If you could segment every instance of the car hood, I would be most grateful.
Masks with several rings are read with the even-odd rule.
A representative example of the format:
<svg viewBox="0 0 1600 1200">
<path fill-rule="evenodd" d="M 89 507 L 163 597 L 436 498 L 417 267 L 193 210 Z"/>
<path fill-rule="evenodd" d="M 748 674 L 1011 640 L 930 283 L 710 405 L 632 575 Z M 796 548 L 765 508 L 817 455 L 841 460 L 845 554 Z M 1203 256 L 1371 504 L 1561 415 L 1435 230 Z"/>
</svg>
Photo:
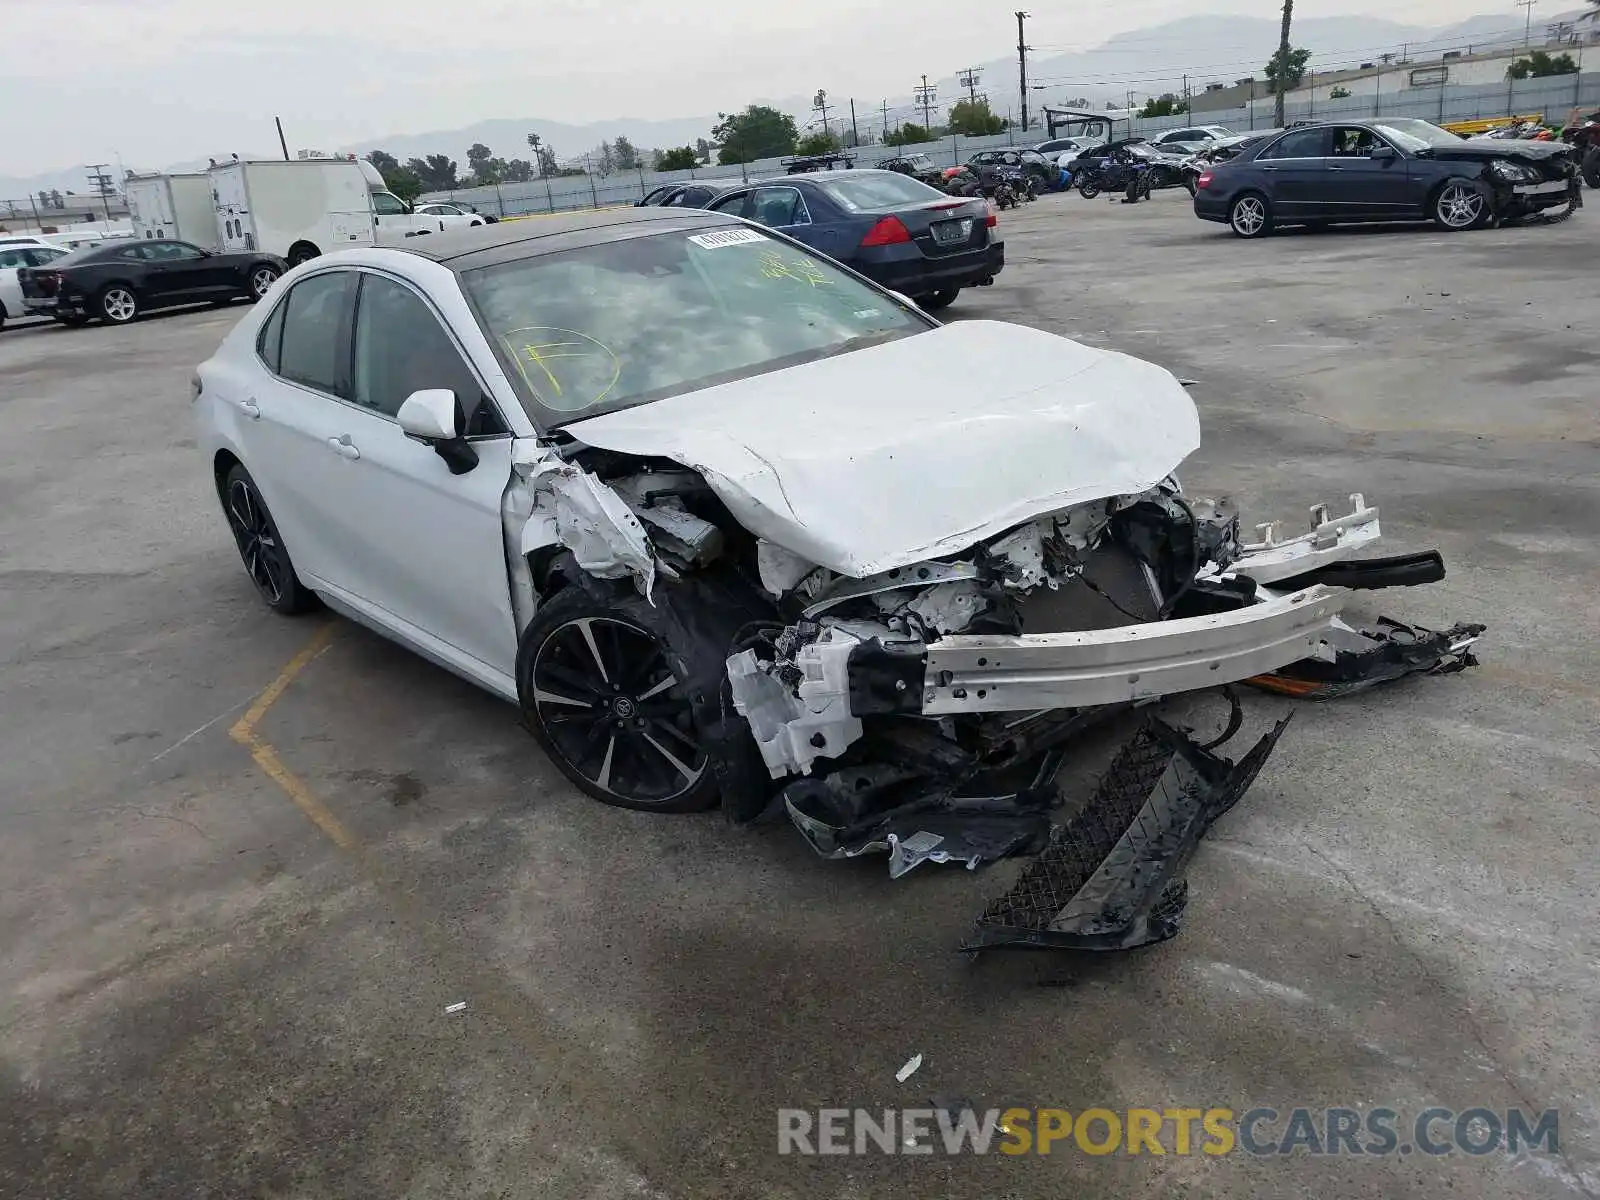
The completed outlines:
<svg viewBox="0 0 1600 1200">
<path fill-rule="evenodd" d="M 1563 142 L 1503 139 L 1466 139 L 1458 145 L 1433 148 L 1429 157 L 1452 160 L 1485 160 L 1509 157 L 1543 160 L 1571 154 L 1571 146 Z"/>
<path fill-rule="evenodd" d="M 972 320 L 835 357 L 568 424 L 564 430 L 586 445 L 624 453 L 668 458 L 699 472 L 745 529 L 833 571 L 858 578 L 964 549 L 1032 518 L 1080 503 L 1147 490 L 1169 475 L 1200 444 L 1197 410 L 1177 378 L 1159 366 L 1030 328 Z"/>
</svg>

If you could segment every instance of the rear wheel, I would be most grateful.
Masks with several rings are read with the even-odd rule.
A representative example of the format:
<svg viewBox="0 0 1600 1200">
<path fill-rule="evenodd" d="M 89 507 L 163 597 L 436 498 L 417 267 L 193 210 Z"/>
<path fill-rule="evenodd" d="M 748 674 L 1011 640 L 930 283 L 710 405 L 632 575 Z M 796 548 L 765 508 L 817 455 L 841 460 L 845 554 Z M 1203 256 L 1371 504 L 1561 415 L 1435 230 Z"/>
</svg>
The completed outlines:
<svg viewBox="0 0 1600 1200">
<path fill-rule="evenodd" d="M 1093 199 L 1100 193 L 1100 187 L 1097 181 L 1093 179 L 1087 178 L 1081 181 L 1078 186 L 1079 194 L 1086 199 Z"/>
<path fill-rule="evenodd" d="M 917 304 L 925 311 L 931 312 L 941 310 L 950 306 L 957 298 L 961 288 L 951 288 L 917 298 Z"/>
<path fill-rule="evenodd" d="M 1451 231 L 1469 230 L 1483 224 L 1489 215 L 1488 200 L 1478 188 L 1468 181 L 1460 179 L 1451 179 L 1436 193 L 1431 209 L 1431 215 L 1438 226 Z"/>
<path fill-rule="evenodd" d="M 290 266 L 297 266 L 319 256 L 321 252 L 317 246 L 308 242 L 298 242 L 291 247 L 287 256 L 287 260 Z"/>
<path fill-rule="evenodd" d="M 1235 234 L 1241 238 L 1250 239 L 1265 236 L 1272 231 L 1272 219 L 1270 209 L 1265 198 L 1258 193 L 1248 192 L 1236 197 L 1229 209 L 1229 224 Z"/>
<path fill-rule="evenodd" d="M 309 611 L 319 606 L 316 596 L 299 581 L 285 544 L 252 478 L 242 465 L 236 463 L 225 476 L 222 488 L 222 501 L 225 515 L 247 572 L 261 597 L 273 609 L 287 616 Z"/>
<path fill-rule="evenodd" d="M 1584 152 L 1581 169 L 1583 177 L 1588 186 L 1592 188 L 1600 188 L 1600 148 L 1592 147 Z"/>
<path fill-rule="evenodd" d="M 125 325 L 136 319 L 139 311 L 138 299 L 132 288 L 122 284 L 113 284 L 104 289 L 99 295 L 98 306 L 100 314 L 111 324 Z"/>
</svg>

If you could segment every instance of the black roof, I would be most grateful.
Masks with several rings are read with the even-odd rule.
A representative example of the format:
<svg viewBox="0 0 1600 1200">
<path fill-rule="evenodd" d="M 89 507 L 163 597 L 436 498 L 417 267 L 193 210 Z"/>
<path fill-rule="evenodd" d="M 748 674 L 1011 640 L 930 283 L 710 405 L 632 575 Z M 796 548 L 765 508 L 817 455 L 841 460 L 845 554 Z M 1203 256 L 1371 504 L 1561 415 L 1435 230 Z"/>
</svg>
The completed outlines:
<svg viewBox="0 0 1600 1200">
<path fill-rule="evenodd" d="M 658 226 L 660 231 L 728 223 L 728 216 L 699 209 L 628 206 L 571 213 L 539 214 L 409 239 L 403 247 L 386 247 L 414 253 L 459 270 L 531 255 L 624 238 L 658 230 L 640 230 L 638 226 Z M 548 240 L 561 243 L 536 246 L 528 244 Z"/>
</svg>

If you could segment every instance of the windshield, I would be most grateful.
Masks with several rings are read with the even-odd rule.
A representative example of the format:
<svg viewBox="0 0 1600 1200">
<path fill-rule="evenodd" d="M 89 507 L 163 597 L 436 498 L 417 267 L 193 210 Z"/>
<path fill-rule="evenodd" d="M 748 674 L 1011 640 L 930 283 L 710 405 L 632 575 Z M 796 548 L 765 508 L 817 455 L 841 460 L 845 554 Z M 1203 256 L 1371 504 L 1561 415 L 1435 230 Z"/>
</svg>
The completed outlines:
<svg viewBox="0 0 1600 1200">
<path fill-rule="evenodd" d="M 740 224 L 640 236 L 463 272 L 463 286 L 536 424 L 546 428 L 920 333 L 932 326 L 826 259 Z"/>
<path fill-rule="evenodd" d="M 906 207 L 944 198 L 944 193 L 906 175 L 886 171 L 877 173 L 821 182 L 821 189 L 837 203 L 854 213 Z"/>
<path fill-rule="evenodd" d="M 1388 137 L 1403 149 L 1413 152 L 1424 148 L 1458 146 L 1463 142 L 1460 137 L 1427 121 L 1416 119 L 1396 119 L 1374 124 L 1373 128 Z"/>
</svg>

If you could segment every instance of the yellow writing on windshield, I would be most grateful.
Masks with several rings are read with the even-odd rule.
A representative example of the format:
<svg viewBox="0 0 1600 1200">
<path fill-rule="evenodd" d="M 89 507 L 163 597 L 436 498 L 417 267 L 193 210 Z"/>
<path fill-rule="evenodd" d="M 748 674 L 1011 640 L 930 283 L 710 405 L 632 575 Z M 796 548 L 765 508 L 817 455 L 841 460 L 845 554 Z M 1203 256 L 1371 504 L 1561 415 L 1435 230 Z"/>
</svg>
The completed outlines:
<svg viewBox="0 0 1600 1200">
<path fill-rule="evenodd" d="M 814 287 L 828 285 L 830 281 L 814 261 L 804 258 L 797 258 L 786 261 L 774 252 L 768 251 L 762 255 L 760 262 L 761 273 L 768 278 L 787 278 L 807 283 Z"/>
</svg>

